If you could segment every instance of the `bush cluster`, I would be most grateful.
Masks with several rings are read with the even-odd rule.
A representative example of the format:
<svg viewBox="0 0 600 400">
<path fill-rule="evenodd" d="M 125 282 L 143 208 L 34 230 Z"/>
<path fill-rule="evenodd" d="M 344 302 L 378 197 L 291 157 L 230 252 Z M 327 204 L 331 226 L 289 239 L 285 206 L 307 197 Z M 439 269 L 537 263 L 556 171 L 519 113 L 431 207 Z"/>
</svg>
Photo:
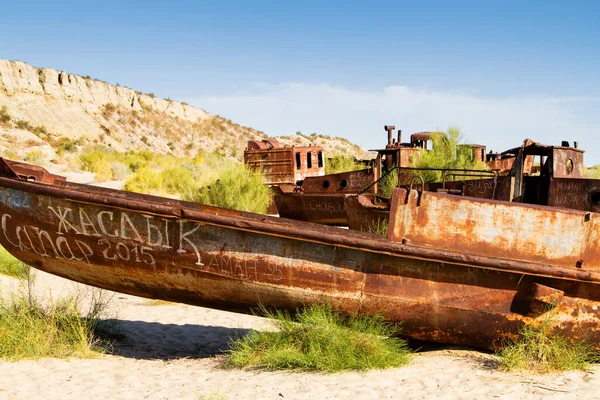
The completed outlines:
<svg viewBox="0 0 600 400">
<path fill-rule="evenodd" d="M 334 157 L 327 160 L 326 169 L 326 174 L 333 174 L 363 169 L 366 168 L 364 164 L 357 161 L 354 157 L 348 156 L 339 155 Z"/>
<path fill-rule="evenodd" d="M 263 182 L 262 175 L 249 171 L 241 164 L 233 162 L 215 153 L 205 153 L 201 151 L 193 158 L 179 158 L 169 155 L 157 155 L 147 151 L 132 153 L 124 153 L 112 152 L 100 145 L 78 157 L 80 168 L 96 174 L 96 180 L 101 181 L 112 179 L 127 179 L 123 189 L 139 193 L 175 196 L 184 200 L 217 206 L 260 213 L 265 213 L 272 199 L 271 191 Z"/>
<path fill-rule="evenodd" d="M 242 165 L 235 164 L 226 170 L 215 180 L 207 185 L 202 187 L 196 192 L 185 197 L 183 199 L 204 204 L 264 214 L 267 210 L 271 202 L 272 196 L 270 188 L 266 186 L 262 175 L 249 170 Z"/>
<path fill-rule="evenodd" d="M 271 370 L 285 369 L 323 371 L 330 373 L 349 370 L 381 369 L 406 365 L 410 360 L 410 352 L 405 341 L 397 337 L 399 326 L 385 323 L 381 316 L 344 317 L 327 306 L 311 306 L 299 311 L 294 319 L 289 313 L 279 311 L 273 312 L 263 311 L 267 317 L 271 318 L 278 329 L 278 332 L 263 332 L 251 331 L 244 337 L 232 340 L 225 365 L 233 367 L 256 367 Z"/>
<path fill-rule="evenodd" d="M 449 128 L 446 135 L 441 133 L 433 136 L 433 148 L 428 151 L 420 151 L 420 160 L 417 165 L 417 168 L 438 168 L 461 169 L 483 169 L 484 165 L 478 165 L 477 161 L 473 159 L 472 147 L 461 145 L 463 139 L 458 128 Z M 436 171 L 419 171 L 419 174 L 424 178 L 425 182 L 434 182 L 441 180 L 441 173 Z"/>
</svg>

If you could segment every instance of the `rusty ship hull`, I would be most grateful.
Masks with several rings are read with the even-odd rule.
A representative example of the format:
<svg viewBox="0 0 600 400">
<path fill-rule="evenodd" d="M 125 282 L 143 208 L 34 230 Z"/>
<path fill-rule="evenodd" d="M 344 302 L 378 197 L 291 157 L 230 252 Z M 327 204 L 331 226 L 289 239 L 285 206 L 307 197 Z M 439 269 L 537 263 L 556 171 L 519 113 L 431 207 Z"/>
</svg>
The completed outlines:
<svg viewBox="0 0 600 400">
<path fill-rule="evenodd" d="M 275 189 L 274 201 L 279 217 L 327 225 L 348 226 L 348 215 L 346 207 L 346 200 L 351 195 L 339 194 L 318 194 L 288 193 L 282 192 Z"/>
<path fill-rule="evenodd" d="M 503 338 L 512 337 L 523 325 L 540 323 L 551 309 L 556 321 L 556 329 L 568 336 L 596 343 L 600 340 L 600 274 L 597 270 L 597 253 L 580 251 L 588 266 L 570 266 L 571 259 L 544 260 L 529 256 L 508 258 L 486 253 L 479 254 L 467 245 L 459 252 L 460 236 L 454 237 L 453 248 L 428 246 L 417 231 L 401 231 L 409 219 L 430 218 L 416 203 L 419 194 L 398 189 L 394 192 L 389 237 L 194 204 L 174 200 L 59 181 L 51 183 L 30 182 L 17 178 L 0 177 L 0 243 L 16 257 L 38 269 L 79 282 L 127 294 L 247 313 L 258 304 L 292 310 L 308 304 L 326 303 L 347 314 L 381 314 L 389 321 L 402 321 L 404 335 L 418 339 L 488 348 L 498 346 Z M 422 193 L 422 207 L 432 202 L 432 213 L 443 194 Z M 570 217 L 583 221 L 590 216 L 572 210 Z M 586 231 L 589 240 L 597 237 Z"/>
</svg>

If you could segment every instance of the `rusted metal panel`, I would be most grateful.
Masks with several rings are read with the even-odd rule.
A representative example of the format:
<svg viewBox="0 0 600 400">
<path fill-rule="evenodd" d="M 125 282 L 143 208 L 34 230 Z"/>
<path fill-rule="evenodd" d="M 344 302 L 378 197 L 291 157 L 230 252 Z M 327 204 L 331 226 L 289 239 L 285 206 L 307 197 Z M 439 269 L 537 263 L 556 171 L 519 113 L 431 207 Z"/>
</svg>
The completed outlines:
<svg viewBox="0 0 600 400">
<path fill-rule="evenodd" d="M 342 194 L 317 194 L 295 193 L 285 193 L 279 190 L 275 190 L 274 200 L 280 217 L 328 225 L 348 225 L 348 218 L 345 201 L 348 195 Z"/>
<path fill-rule="evenodd" d="M 49 173 L 48 171 L 41 167 L 23 163 L 7 160 L 3 158 L 0 158 L 0 175 L 8 177 L 15 178 L 27 181 L 51 184 L 60 184 L 66 181 L 65 177 Z"/>
<path fill-rule="evenodd" d="M 374 177 L 373 168 L 366 169 L 327 175 L 316 177 L 307 177 L 302 184 L 302 191 L 306 194 L 312 194 L 321 193 L 325 194 L 340 193 L 358 193 L 374 182 Z"/>
<path fill-rule="evenodd" d="M 600 212 L 600 180 L 594 179 L 560 178 L 550 179 L 549 186 L 548 206 L 568 208 L 587 211 Z"/>
<path fill-rule="evenodd" d="M 348 217 L 348 225 L 350 229 L 366 232 L 372 232 L 379 228 L 387 226 L 389 215 L 390 199 L 385 197 L 377 196 L 370 194 L 363 194 L 355 196 L 349 196 L 346 200 L 346 205 Z"/>
<path fill-rule="evenodd" d="M 552 176 L 556 178 L 584 178 L 585 174 L 585 168 L 583 160 L 583 151 L 578 149 L 568 148 L 558 148 L 556 147 L 552 149 Z"/>
<path fill-rule="evenodd" d="M 600 237 L 600 214 L 571 210 L 454 196 L 438 193 L 413 191 L 407 196 L 407 190 L 395 188 L 390 223 L 394 227 L 389 230 L 391 240 L 399 241 L 408 239 L 415 245 L 432 247 L 442 250 L 457 250 L 493 257 L 530 262 L 543 263 L 575 269 L 585 263 L 587 271 L 600 269 L 600 256 L 597 252 L 597 244 Z"/>
<path fill-rule="evenodd" d="M 279 216 L 292 219 L 330 225 L 348 225 L 348 216 L 345 201 L 349 194 L 356 194 L 374 182 L 373 168 L 361 170 L 315 177 L 307 177 L 301 186 L 294 187 L 294 190 L 289 190 L 289 186 L 275 188 L 275 202 Z"/>
<path fill-rule="evenodd" d="M 0 178 L 0 243 L 15 256 L 39 269 L 77 281 L 125 293 L 223 309 L 247 312 L 257 304 L 293 310 L 306 304 L 327 303 L 345 313 L 380 313 L 389 321 L 402 321 L 404 334 L 415 338 L 482 347 L 494 347 L 503 338 L 513 336 L 523 324 L 537 324 L 545 319 L 537 304 L 542 301 L 554 306 L 557 330 L 571 337 L 599 343 L 600 275 L 593 261 L 584 254 L 585 264 L 580 268 L 550 264 L 537 264 L 526 260 L 488 257 L 470 246 L 455 246 L 451 251 L 424 246 L 416 240 L 411 244 L 390 241 L 381 236 L 160 198 L 75 184 L 47 185 Z M 459 214 L 440 214 L 438 218 L 427 212 L 429 222 L 445 232 L 463 228 L 455 220 L 442 218 Z M 406 192 L 394 191 L 393 210 L 400 206 Z M 424 193 L 421 209 L 433 207 Z M 586 240 L 595 245 L 600 242 L 589 231 Z M 407 207 L 415 208 L 414 191 Z M 394 211 L 392 221 L 396 221 L 400 211 Z M 431 193 L 435 197 L 459 198 Z"/>
<path fill-rule="evenodd" d="M 276 140 L 265 140 L 261 141 L 249 141 L 247 147 L 244 152 L 244 162 L 251 170 L 262 173 L 265 178 L 265 183 L 269 185 L 290 184 L 295 184 L 299 181 L 311 176 L 320 176 L 325 174 L 325 163 L 322 148 L 318 146 L 304 147 L 281 147 Z"/>
</svg>

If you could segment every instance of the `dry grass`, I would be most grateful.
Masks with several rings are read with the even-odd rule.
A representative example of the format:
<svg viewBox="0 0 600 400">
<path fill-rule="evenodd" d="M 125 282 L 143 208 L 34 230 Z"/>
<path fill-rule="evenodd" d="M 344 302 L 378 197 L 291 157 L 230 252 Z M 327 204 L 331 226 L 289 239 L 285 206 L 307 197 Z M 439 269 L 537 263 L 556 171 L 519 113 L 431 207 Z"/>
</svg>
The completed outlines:
<svg viewBox="0 0 600 400">
<path fill-rule="evenodd" d="M 553 319 L 549 316 L 539 328 L 527 325 L 519 331 L 520 337 L 516 340 L 507 342 L 501 351 L 497 353 L 500 359 L 500 368 L 508 371 L 525 370 L 540 373 L 546 373 L 571 370 L 588 370 L 591 364 L 600 361 L 599 353 L 589 344 L 583 342 L 570 340 L 553 333 L 552 328 Z"/>
</svg>

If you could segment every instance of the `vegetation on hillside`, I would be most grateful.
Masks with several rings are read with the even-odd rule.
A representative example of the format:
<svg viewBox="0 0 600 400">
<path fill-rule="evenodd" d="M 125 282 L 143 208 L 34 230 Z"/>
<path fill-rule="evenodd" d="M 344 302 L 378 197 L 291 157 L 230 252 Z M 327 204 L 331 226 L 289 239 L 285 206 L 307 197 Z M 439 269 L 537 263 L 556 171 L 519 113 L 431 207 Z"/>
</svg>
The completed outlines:
<svg viewBox="0 0 600 400">
<path fill-rule="evenodd" d="M 124 190 L 147 194 L 174 196 L 183 200 L 259 213 L 265 213 L 271 201 L 271 190 L 264 184 L 262 175 L 250 172 L 243 165 L 218 154 L 199 151 L 194 157 L 180 158 L 169 155 L 156 155 L 148 151 L 121 153 L 112 151 L 97 145 L 95 149 L 79 156 L 80 169 L 95 173 L 97 180 L 119 180 L 126 179 Z"/>
<path fill-rule="evenodd" d="M 105 104 L 101 111 L 101 115 L 106 121 L 105 131 L 108 139 L 118 141 L 129 140 L 128 147 L 132 149 L 146 149 L 158 154 L 170 154 L 180 156 L 191 156 L 198 150 L 208 151 L 224 157 L 229 157 L 242 162 L 243 152 L 248 139 L 263 139 L 267 137 L 264 133 L 254 129 L 246 127 L 219 116 L 213 116 L 194 122 L 178 118 L 164 111 L 157 110 L 141 102 L 142 111 L 138 111 L 111 104 Z"/>
<path fill-rule="evenodd" d="M 0 123 L 8 123 L 11 119 L 11 118 L 10 114 L 9 114 L 6 106 L 2 106 L 0 109 Z"/>
<path fill-rule="evenodd" d="M 246 336 L 232 340 L 227 356 L 226 365 L 232 367 L 256 367 L 271 370 L 283 369 L 334 372 L 349 370 L 381 369 L 406 365 L 410 360 L 410 352 L 404 340 L 398 338 L 399 326 L 385 323 L 381 316 L 367 316 L 345 317 L 326 306 L 310 306 L 300 311 L 293 318 L 288 312 L 280 311 L 271 312 L 262 309 L 263 314 L 271 319 L 279 330 L 275 332 L 264 332 L 250 331 Z"/>
</svg>

